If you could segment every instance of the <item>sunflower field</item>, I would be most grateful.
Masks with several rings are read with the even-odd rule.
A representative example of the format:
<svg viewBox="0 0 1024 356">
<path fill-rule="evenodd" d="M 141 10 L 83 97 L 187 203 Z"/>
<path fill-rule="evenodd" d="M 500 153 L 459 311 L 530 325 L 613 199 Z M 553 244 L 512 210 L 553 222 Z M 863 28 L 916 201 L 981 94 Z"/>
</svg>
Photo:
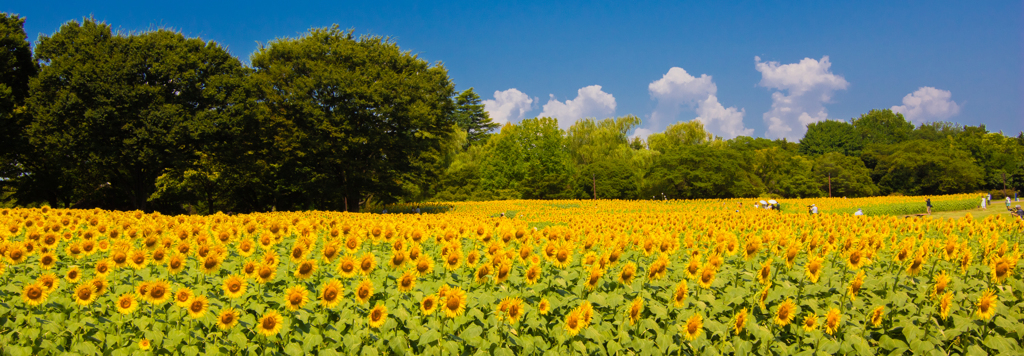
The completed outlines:
<svg viewBox="0 0 1024 356">
<path fill-rule="evenodd" d="M 1024 284 L 1018 272 L 1024 223 L 1001 216 L 952 220 L 910 217 L 788 214 L 746 207 L 739 201 L 511 201 L 425 205 L 432 214 L 360 214 L 317 211 L 198 216 L 181 216 L 97 210 L 0 209 L 0 349 L 4 355 L 265 354 L 456 355 L 571 354 L 625 355 L 814 354 L 1024 354 Z M 906 197 L 835 200 L 835 207 L 904 204 Z M 933 196 L 933 202 L 966 200 Z"/>
</svg>

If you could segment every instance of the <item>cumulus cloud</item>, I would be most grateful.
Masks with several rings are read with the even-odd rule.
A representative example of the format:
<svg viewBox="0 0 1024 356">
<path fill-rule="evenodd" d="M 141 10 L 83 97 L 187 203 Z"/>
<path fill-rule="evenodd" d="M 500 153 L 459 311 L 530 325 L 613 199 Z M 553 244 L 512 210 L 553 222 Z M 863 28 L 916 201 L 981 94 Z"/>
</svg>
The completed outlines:
<svg viewBox="0 0 1024 356">
<path fill-rule="evenodd" d="M 543 106 L 543 110 L 539 117 L 550 117 L 558 119 L 559 125 L 562 129 L 567 129 L 579 119 L 588 117 L 603 118 L 610 117 L 614 114 L 616 106 L 615 98 L 610 94 L 603 92 L 600 85 L 591 85 L 578 90 L 576 98 L 562 102 L 556 100 L 553 94 L 550 97 L 548 103 Z"/>
<path fill-rule="evenodd" d="M 906 119 L 915 124 L 919 124 L 929 121 L 945 120 L 959 113 L 960 107 L 957 103 L 951 101 L 951 92 L 931 87 L 921 87 L 916 91 L 905 96 L 902 101 L 903 105 L 891 107 L 891 111 L 902 113 Z"/>
<path fill-rule="evenodd" d="M 493 122 L 503 125 L 512 121 L 518 121 L 524 118 L 526 112 L 532 110 L 535 100 L 524 93 L 514 88 L 503 91 L 494 91 L 494 99 L 483 100 L 482 102 Z"/>
<path fill-rule="evenodd" d="M 663 130 L 671 123 L 678 120 L 680 115 L 683 111 L 695 110 L 698 119 L 709 132 L 727 139 L 742 135 L 752 135 L 753 129 L 745 128 L 743 122 L 744 110 L 733 107 L 725 108 L 717 99 L 717 87 L 710 76 L 703 74 L 699 77 L 695 77 L 686 72 L 683 68 L 673 67 L 660 79 L 649 84 L 649 92 L 652 98 L 658 101 L 656 109 L 652 114 L 645 130 Z"/>
<path fill-rule="evenodd" d="M 761 86 L 778 90 L 772 94 L 772 109 L 762 115 L 768 127 L 766 138 L 786 138 L 792 140 L 798 140 L 805 134 L 807 125 L 814 122 L 826 120 L 828 116 L 823 104 L 830 102 L 834 91 L 844 90 L 850 85 L 843 77 L 833 74 L 830 70 L 831 63 L 828 56 L 823 56 L 820 61 L 809 58 L 805 58 L 798 63 L 784 64 L 777 62 L 761 62 L 760 57 L 755 57 L 755 67 L 762 75 Z"/>
</svg>

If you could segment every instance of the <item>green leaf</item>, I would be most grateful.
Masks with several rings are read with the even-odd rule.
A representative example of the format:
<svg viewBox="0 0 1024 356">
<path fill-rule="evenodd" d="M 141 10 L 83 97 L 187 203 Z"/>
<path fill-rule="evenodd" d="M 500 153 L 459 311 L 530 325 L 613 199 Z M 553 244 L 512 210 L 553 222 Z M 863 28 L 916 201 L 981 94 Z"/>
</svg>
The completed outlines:
<svg viewBox="0 0 1024 356">
<path fill-rule="evenodd" d="M 431 329 L 419 336 L 418 344 L 421 346 L 425 346 L 439 339 L 441 335 L 438 331 Z"/>
<path fill-rule="evenodd" d="M 188 356 L 194 356 L 199 354 L 199 350 L 197 346 L 193 345 L 189 345 L 184 347 L 181 349 L 182 354 Z"/>
<path fill-rule="evenodd" d="M 991 348 L 1000 352 L 1000 354 L 1009 354 L 1014 353 L 1016 347 L 1016 343 L 1004 337 L 996 335 L 990 335 L 982 342 L 987 346 Z"/>
<path fill-rule="evenodd" d="M 291 356 L 301 356 L 305 354 L 302 347 L 296 343 L 292 342 L 294 343 L 289 343 L 284 349 L 284 353 Z"/>
<path fill-rule="evenodd" d="M 483 330 L 479 325 L 473 324 L 468 327 L 460 334 L 460 338 L 467 341 L 470 345 L 478 346 L 483 339 L 480 336 Z"/>
<path fill-rule="evenodd" d="M 32 351 L 33 351 L 32 347 L 28 346 L 4 345 L 4 350 L 12 356 L 33 356 Z"/>
<path fill-rule="evenodd" d="M 903 328 L 902 332 L 908 342 L 912 342 L 914 340 L 919 340 L 923 334 L 922 330 L 915 325 L 908 321 L 903 324 Z"/>
<path fill-rule="evenodd" d="M 318 333 L 310 333 L 304 338 L 302 348 L 303 352 L 308 354 L 312 351 L 318 349 L 323 341 L 322 336 Z"/>
<path fill-rule="evenodd" d="M 360 354 L 363 356 L 377 356 L 379 353 L 375 346 L 369 345 L 367 345 L 362 348 L 362 350 Z"/>
<path fill-rule="evenodd" d="M 967 348 L 966 353 L 966 355 L 971 356 L 988 356 L 988 353 L 983 349 L 977 345 L 971 345 Z"/>
<path fill-rule="evenodd" d="M 515 356 L 515 353 L 511 350 L 507 348 L 499 348 L 494 351 L 494 356 Z"/>
<path fill-rule="evenodd" d="M 613 341 L 610 341 L 605 345 L 607 350 L 608 354 L 615 354 L 620 350 L 622 350 L 622 346 L 618 343 L 616 341 L 612 340 Z"/>
<path fill-rule="evenodd" d="M 573 349 L 582 354 L 588 354 L 586 346 L 582 342 L 577 340 L 578 341 L 574 341 L 571 345 Z"/>
</svg>

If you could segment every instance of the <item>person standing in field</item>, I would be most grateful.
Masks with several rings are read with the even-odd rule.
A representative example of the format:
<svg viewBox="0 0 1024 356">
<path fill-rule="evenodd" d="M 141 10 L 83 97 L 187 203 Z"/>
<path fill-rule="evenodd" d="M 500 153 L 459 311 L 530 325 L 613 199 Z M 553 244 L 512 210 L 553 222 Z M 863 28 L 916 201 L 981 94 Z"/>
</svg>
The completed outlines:
<svg viewBox="0 0 1024 356">
<path fill-rule="evenodd" d="M 987 209 L 986 198 L 984 197 L 982 197 L 981 202 L 981 209 Z"/>
<path fill-rule="evenodd" d="M 1010 209 L 1011 201 L 1010 197 L 1008 196 L 1006 196 L 1005 199 L 1005 203 L 1006 207 L 1008 210 Z"/>
<path fill-rule="evenodd" d="M 930 215 L 931 215 L 932 211 L 932 204 L 930 198 L 931 197 L 927 198 L 926 199 L 926 206 L 927 214 Z"/>
</svg>

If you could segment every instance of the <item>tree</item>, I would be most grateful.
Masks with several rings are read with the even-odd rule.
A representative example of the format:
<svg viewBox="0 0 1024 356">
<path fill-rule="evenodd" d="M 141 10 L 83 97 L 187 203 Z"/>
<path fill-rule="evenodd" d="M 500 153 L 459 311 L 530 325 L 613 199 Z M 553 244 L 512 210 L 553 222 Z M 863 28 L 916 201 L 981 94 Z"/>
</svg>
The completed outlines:
<svg viewBox="0 0 1024 356">
<path fill-rule="evenodd" d="M 815 178 L 822 192 L 828 193 L 831 186 L 831 195 L 835 197 L 864 197 L 879 194 L 879 189 L 871 179 L 870 171 L 859 158 L 846 156 L 836 152 L 829 152 L 815 158 L 813 171 Z"/>
<path fill-rule="evenodd" d="M 908 140 L 915 127 L 910 122 L 906 121 L 902 113 L 895 113 L 889 109 L 884 109 L 880 110 L 872 110 L 851 121 L 855 129 L 860 135 L 865 145 L 874 144 L 890 144 L 899 143 Z"/>
<path fill-rule="evenodd" d="M 726 148 L 706 145 L 690 145 L 671 150 L 658 156 L 647 178 L 650 184 L 643 192 L 643 197 L 651 196 L 660 198 L 662 194 L 671 199 L 689 198 L 694 199 L 727 198 L 757 196 L 759 180 L 749 173 L 745 166 L 742 155 Z"/>
<path fill-rule="evenodd" d="M 480 144 L 485 143 L 491 132 L 500 127 L 500 125 L 491 121 L 489 115 L 485 110 L 480 98 L 473 90 L 473 88 L 469 88 L 458 95 L 455 99 L 455 110 L 453 114 L 456 125 L 467 134 L 467 140 L 469 145 Z"/>
<path fill-rule="evenodd" d="M 715 138 L 712 134 L 706 131 L 702 123 L 695 119 L 688 122 L 679 122 L 668 127 L 664 132 L 652 134 L 648 137 L 648 142 L 650 149 L 664 153 L 679 147 L 710 143 Z"/>
<path fill-rule="evenodd" d="M 781 146 L 776 146 L 755 151 L 751 165 L 753 174 L 758 177 L 764 185 L 764 192 L 773 195 L 778 195 L 784 197 L 817 197 L 823 193 L 818 189 L 818 185 L 811 173 L 813 162 L 803 156 L 797 155 Z"/>
<path fill-rule="evenodd" d="M 572 162 L 565 143 L 564 132 L 558 127 L 556 119 L 544 117 L 524 120 L 518 124 L 506 124 L 498 134 L 491 138 L 488 143 L 490 153 L 481 164 L 481 188 L 488 191 L 501 192 L 513 191 L 528 199 L 543 199 L 577 197 L 579 192 L 575 190 L 571 183 L 573 172 Z"/>
<path fill-rule="evenodd" d="M 34 119 L 25 132 L 33 149 L 24 160 L 29 173 L 22 179 L 30 191 L 50 200 L 68 206 L 96 194 L 100 187 L 109 188 L 106 207 L 115 208 L 146 209 L 157 177 L 177 165 L 193 161 L 203 145 L 216 137 L 230 108 L 227 99 L 247 72 L 240 62 L 217 44 L 166 30 L 128 35 L 112 33 L 110 26 L 86 18 L 82 23 L 72 21 L 65 24 L 54 35 L 42 37 L 36 50 L 36 58 L 45 64 L 31 83 L 28 107 Z"/>
<path fill-rule="evenodd" d="M 295 39 L 279 39 L 259 48 L 251 57 L 256 79 L 263 88 L 262 94 L 270 113 L 257 129 L 266 137 L 270 137 L 274 157 L 282 164 L 276 175 L 283 185 L 272 184 L 276 188 L 274 206 L 280 208 L 317 208 L 355 211 L 372 200 L 393 201 L 403 194 L 403 182 L 416 179 L 425 171 L 416 169 L 415 161 L 424 158 L 421 152 L 440 149 L 455 127 L 453 95 L 454 87 L 444 67 L 439 64 L 432 65 L 400 48 L 390 38 L 375 36 L 354 37 L 351 32 L 334 27 L 309 30 L 307 34 Z M 431 156 L 440 160 L 442 154 Z"/>
<path fill-rule="evenodd" d="M 16 177 L 22 170 L 16 159 L 17 153 L 26 149 L 27 142 L 24 138 L 24 128 L 30 120 L 24 105 L 29 89 L 30 78 L 36 75 L 38 67 L 32 56 L 30 45 L 24 30 L 24 18 L 6 13 L 0 13 L 0 143 L 0 179 L 0 183 L 10 182 L 10 178 Z"/>
<path fill-rule="evenodd" d="M 873 170 L 873 179 L 877 181 L 882 194 L 897 192 L 908 195 L 924 195 L 961 193 L 973 191 L 982 185 L 984 174 L 982 168 L 977 165 L 969 152 L 944 144 L 938 144 L 923 140 L 914 140 L 897 144 L 887 145 L 877 145 L 869 149 L 865 154 L 873 157 L 877 164 Z"/>
<path fill-rule="evenodd" d="M 639 192 L 637 183 L 642 179 L 643 175 L 635 170 L 633 157 L 638 150 L 630 145 L 628 133 L 641 123 L 640 118 L 630 115 L 621 117 L 596 120 L 590 118 L 579 120 L 571 126 L 566 137 L 567 145 L 577 167 L 576 171 L 580 173 L 576 178 L 576 186 L 586 193 L 584 198 L 594 198 L 594 188 L 596 184 L 599 198 L 620 198 L 624 199 L 635 198 Z"/>
<path fill-rule="evenodd" d="M 855 129 L 853 124 L 843 121 L 827 120 L 809 124 L 804 138 L 799 141 L 799 149 L 802 154 L 816 156 L 831 152 L 837 152 L 844 155 L 853 156 L 859 155 L 863 145 L 861 137 Z"/>
</svg>

